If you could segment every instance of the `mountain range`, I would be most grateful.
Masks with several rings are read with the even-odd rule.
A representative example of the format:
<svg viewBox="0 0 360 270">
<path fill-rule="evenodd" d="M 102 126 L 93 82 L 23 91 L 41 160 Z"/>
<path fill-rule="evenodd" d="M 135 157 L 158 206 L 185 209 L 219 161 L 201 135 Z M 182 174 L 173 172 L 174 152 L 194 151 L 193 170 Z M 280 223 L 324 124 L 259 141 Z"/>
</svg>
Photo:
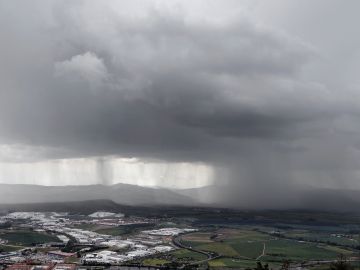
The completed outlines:
<svg viewBox="0 0 360 270">
<path fill-rule="evenodd" d="M 110 200 L 118 204 L 133 206 L 194 206 L 221 207 L 241 209 L 306 209 L 334 211 L 360 211 L 360 191 L 350 190 L 339 190 L 308 188 L 296 189 L 296 192 L 263 193 L 243 195 L 240 194 L 237 189 L 222 186 L 210 186 L 198 188 L 177 190 L 161 188 L 153 188 L 119 183 L 114 185 L 92 185 L 70 186 L 51 186 L 8 184 L 0 184 L 0 204 L 54 203 L 59 202 L 73 202 L 99 200 Z M 217 194 L 223 194 L 219 197 Z"/>
<path fill-rule="evenodd" d="M 182 205 L 186 206 L 195 205 L 196 201 L 185 195 L 179 194 L 171 190 L 158 188 L 150 188 L 127 184 L 103 185 L 59 186 L 24 185 L 17 184 L 0 184 L 0 204 L 42 203 L 55 202 L 63 202 L 95 200 L 110 200 L 118 204 L 133 205 Z"/>
</svg>

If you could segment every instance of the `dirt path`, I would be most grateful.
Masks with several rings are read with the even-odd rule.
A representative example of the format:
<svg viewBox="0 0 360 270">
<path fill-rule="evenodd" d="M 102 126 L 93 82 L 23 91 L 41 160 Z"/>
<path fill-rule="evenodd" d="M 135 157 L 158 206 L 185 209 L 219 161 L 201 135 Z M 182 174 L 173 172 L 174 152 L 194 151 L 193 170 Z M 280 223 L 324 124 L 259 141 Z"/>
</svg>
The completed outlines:
<svg viewBox="0 0 360 270">
<path fill-rule="evenodd" d="M 263 256 L 265 255 L 266 247 L 265 241 L 263 244 L 263 249 L 262 254 L 257 257 L 256 260 L 258 260 Z"/>
</svg>

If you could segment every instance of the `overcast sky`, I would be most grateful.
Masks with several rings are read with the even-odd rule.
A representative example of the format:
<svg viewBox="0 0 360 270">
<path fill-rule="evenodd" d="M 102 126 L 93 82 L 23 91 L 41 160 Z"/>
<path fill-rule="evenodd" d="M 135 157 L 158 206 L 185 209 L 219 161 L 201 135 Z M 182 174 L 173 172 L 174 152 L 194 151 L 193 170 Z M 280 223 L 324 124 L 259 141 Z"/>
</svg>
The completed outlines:
<svg viewBox="0 0 360 270">
<path fill-rule="evenodd" d="M 36 1 L 0 0 L 0 183 L 29 183 L 49 185 L 111 183 L 122 182 L 144 185 L 183 188 L 210 185 L 226 185 L 244 190 L 306 186 L 353 189 L 360 189 L 360 51 L 359 18 L 360 2 L 356 0 L 269 0 L 144 1 L 54 1 L 50 0 Z"/>
</svg>

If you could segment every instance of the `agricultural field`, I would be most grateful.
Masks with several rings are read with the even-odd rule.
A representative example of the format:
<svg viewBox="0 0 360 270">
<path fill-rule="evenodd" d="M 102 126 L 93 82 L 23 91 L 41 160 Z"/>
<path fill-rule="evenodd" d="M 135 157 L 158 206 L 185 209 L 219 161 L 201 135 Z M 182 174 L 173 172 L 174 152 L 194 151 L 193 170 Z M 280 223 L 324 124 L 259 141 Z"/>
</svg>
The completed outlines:
<svg viewBox="0 0 360 270">
<path fill-rule="evenodd" d="M 0 252 L 10 252 L 19 250 L 23 248 L 22 246 L 8 245 L 0 245 Z"/>
<path fill-rule="evenodd" d="M 349 257 L 354 255 L 355 250 L 351 249 L 350 247 L 333 245 L 326 243 L 310 242 L 293 239 L 285 236 L 277 237 L 269 233 L 271 230 L 264 232 L 255 227 L 248 226 L 240 229 L 234 229 L 224 228 L 207 232 L 199 232 L 183 235 L 181 239 L 181 243 L 195 249 L 215 253 L 221 257 L 208 262 L 209 266 L 213 268 L 229 267 L 240 268 L 254 267 L 256 261 L 261 261 L 264 263 L 269 263 L 270 267 L 277 268 L 283 261 L 288 260 L 294 262 L 300 262 L 310 260 L 333 260 L 337 258 L 339 254 L 343 254 Z M 289 230 L 288 234 L 294 236 L 293 232 Z M 328 237 L 331 237 L 329 232 Z"/>
<path fill-rule="evenodd" d="M 105 228 L 101 228 L 94 230 L 94 231 L 100 234 L 112 235 L 113 236 L 118 236 L 126 234 L 130 232 L 131 231 L 127 229 L 122 227 L 103 227 Z"/>
<path fill-rule="evenodd" d="M 48 250 L 63 250 L 72 252 L 79 251 L 78 256 L 65 259 L 64 262 L 82 264 L 85 256 L 90 253 L 99 253 L 106 250 L 116 253 L 109 253 L 105 252 L 101 260 L 107 259 L 111 263 L 106 254 L 128 256 L 131 252 L 139 250 L 148 252 L 123 262 L 124 265 L 133 265 L 158 268 L 175 267 L 197 267 L 216 270 L 229 269 L 255 269 L 259 261 L 263 265 L 268 264 L 269 269 L 279 270 L 288 261 L 291 265 L 291 269 L 302 267 L 311 270 L 325 270 L 342 254 L 349 258 L 351 263 L 358 263 L 356 259 L 359 246 L 360 217 L 350 224 L 337 224 L 331 220 L 326 221 L 327 215 L 321 214 L 317 219 L 315 214 L 309 213 L 304 220 L 300 220 L 302 215 L 289 212 L 276 213 L 234 213 L 230 219 L 231 212 L 195 210 L 183 210 L 184 217 L 180 217 L 176 207 L 170 214 L 176 213 L 176 217 L 166 214 L 150 218 L 134 217 L 143 222 L 137 223 L 120 223 L 90 222 L 86 215 L 82 221 L 79 215 L 72 215 L 74 222 L 47 213 L 47 223 L 57 221 L 59 227 L 69 229 L 64 232 L 73 238 L 66 246 L 52 243 L 61 241 L 53 233 L 53 227 L 47 230 L 44 226 L 43 217 L 37 221 L 31 221 L 24 219 L 11 219 L 8 224 L 3 222 L 3 227 L 0 231 L 0 252 L 5 253 L 11 251 L 21 250 L 25 247 L 34 247 L 33 249 L 19 252 L 18 256 L 28 256 L 28 253 L 37 258 L 38 253 L 48 257 Z M 121 248 L 115 245 L 102 245 L 100 241 L 92 242 L 95 234 L 88 231 L 99 233 L 101 241 L 111 239 L 111 243 L 126 243 L 126 248 Z M 164 234 L 151 234 L 148 230 L 156 230 L 160 228 L 167 228 Z M 167 249 L 162 252 L 155 249 L 154 246 L 163 245 L 175 248 Z M 76 243 L 77 238 L 85 237 L 87 244 Z M 286 223 L 284 216 L 295 217 Z M 36 245 L 42 243 L 49 243 L 49 245 Z M 190 211 L 199 211 L 199 215 Z M 184 227 L 189 230 L 177 230 Z M 83 230 L 73 230 L 75 228 Z"/>
<path fill-rule="evenodd" d="M 93 231 L 102 234 L 117 235 L 121 235 L 125 233 L 125 230 L 119 227 L 106 226 L 102 225 L 94 224 L 89 224 L 86 223 L 82 224 L 78 224 L 73 227 L 75 228 L 85 230 Z"/>
<path fill-rule="evenodd" d="M 290 238 L 294 238 L 307 241 L 316 241 L 320 242 L 346 246 L 355 246 L 359 245 L 359 240 L 358 242 L 359 236 L 357 235 L 335 234 L 331 234 L 322 232 L 313 232 L 306 230 L 293 230 L 295 231 L 290 231 L 285 233 L 284 236 Z"/>
<path fill-rule="evenodd" d="M 206 259 L 207 257 L 203 254 L 196 252 L 191 251 L 186 249 L 180 249 L 170 253 L 170 256 L 174 258 L 176 260 L 181 260 L 186 259 L 190 261 L 200 261 Z"/>
<path fill-rule="evenodd" d="M 24 230 L 20 230 L 18 231 L 12 231 L 4 232 L 0 234 L 0 238 L 8 241 L 7 245 L 30 246 L 34 244 L 39 244 L 49 242 L 59 242 L 60 240 L 55 236 L 49 234 L 30 231 Z"/>
<path fill-rule="evenodd" d="M 220 259 L 215 259 L 208 262 L 210 263 L 208 263 L 210 267 L 215 269 L 224 267 L 233 268 L 240 269 L 238 268 L 246 269 L 250 268 L 252 269 L 256 266 L 256 262 L 253 260 L 238 259 L 230 258 L 218 258 Z M 270 269 L 276 269 L 280 268 L 281 264 L 279 263 L 273 262 L 269 262 L 268 264 Z"/>
<path fill-rule="evenodd" d="M 195 247 L 196 249 L 213 252 L 223 256 L 230 257 L 248 259 L 255 259 L 261 255 L 263 250 L 264 241 L 268 241 L 272 238 L 267 235 L 260 232 L 248 230 L 224 229 L 220 229 L 215 232 L 202 234 L 200 233 L 186 235 L 182 237 L 182 243 L 189 246 Z"/>
<path fill-rule="evenodd" d="M 263 260 L 274 260 L 278 261 L 287 260 L 297 261 L 315 259 L 321 260 L 330 259 L 336 258 L 342 250 L 337 251 L 327 249 L 326 246 L 319 245 L 311 243 L 304 243 L 292 240 L 277 239 L 266 242 L 266 249 L 265 254 Z"/>
<path fill-rule="evenodd" d="M 170 261 L 164 259 L 156 258 L 148 258 L 150 259 L 145 259 L 142 263 L 143 265 L 148 266 L 161 266 L 170 262 Z"/>
</svg>

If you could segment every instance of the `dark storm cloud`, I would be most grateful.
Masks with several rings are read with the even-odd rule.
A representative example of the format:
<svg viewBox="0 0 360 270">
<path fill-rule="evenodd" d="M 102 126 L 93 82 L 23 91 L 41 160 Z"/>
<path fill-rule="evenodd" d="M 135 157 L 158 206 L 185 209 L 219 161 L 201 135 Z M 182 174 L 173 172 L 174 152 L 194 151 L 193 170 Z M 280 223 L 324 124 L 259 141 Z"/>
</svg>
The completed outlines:
<svg viewBox="0 0 360 270">
<path fill-rule="evenodd" d="M 170 161 L 203 161 L 230 168 L 229 180 L 251 190 L 263 185 L 286 188 L 292 181 L 321 167 L 323 172 L 344 166 L 342 159 L 326 155 L 334 151 L 347 159 L 357 158 L 359 154 L 354 148 L 359 129 L 353 126 L 358 111 L 354 91 L 345 95 L 321 83 L 305 79 L 302 72 L 316 55 L 314 49 L 301 40 L 241 18 L 225 20 L 191 20 L 181 13 L 172 14 L 154 9 L 145 10 L 141 16 L 120 15 L 98 4 L 83 2 L 36 1 L 30 4 L 18 1 L 0 1 L 0 79 L 2 83 L 0 91 L 0 139 L 3 144 L 13 143 L 59 150 L 49 150 L 44 158 L 118 155 L 160 159 Z M 99 177 L 107 173 L 106 162 L 99 160 Z"/>
<path fill-rule="evenodd" d="M 3 54 L 16 56 L 27 54 L 23 62 L 10 64 L 17 72 L 11 72 L 9 86 L 3 90 L 2 109 L 3 136 L 28 143 L 74 149 L 81 155 L 120 154 L 145 149 L 144 154 L 150 155 L 164 152 L 171 157 L 171 151 L 188 151 L 189 158 L 193 148 L 209 141 L 213 144 L 212 136 L 277 136 L 299 116 L 285 117 L 263 103 L 262 93 L 275 80 L 290 79 L 310 52 L 306 46 L 289 38 L 241 21 L 218 23 L 185 22 L 183 18 L 151 12 L 146 16 L 135 21 L 125 18 L 110 17 L 110 24 L 100 25 L 98 29 L 87 29 L 90 17 L 80 18 L 83 6 L 69 4 L 55 5 L 53 23 L 46 24 L 43 18 L 35 18 L 27 16 L 1 39 L 7 40 L 2 49 Z M 3 25 L 12 25 L 13 16 L 7 15 Z M 110 27 L 109 33 L 102 33 L 103 27 Z M 26 39 L 26 45 L 14 41 Z"/>
</svg>

